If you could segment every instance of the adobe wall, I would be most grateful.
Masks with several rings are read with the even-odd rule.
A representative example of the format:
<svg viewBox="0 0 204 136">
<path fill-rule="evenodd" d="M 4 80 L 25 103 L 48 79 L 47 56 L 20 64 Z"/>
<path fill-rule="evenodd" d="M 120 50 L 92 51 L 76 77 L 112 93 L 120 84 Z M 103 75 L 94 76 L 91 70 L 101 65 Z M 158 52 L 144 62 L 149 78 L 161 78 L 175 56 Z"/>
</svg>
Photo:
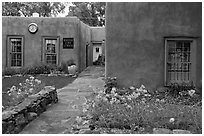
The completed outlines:
<svg viewBox="0 0 204 136">
<path fill-rule="evenodd" d="M 79 29 L 80 28 L 79 32 L 80 36 L 79 34 L 80 38 L 80 43 L 81 47 L 79 51 L 79 58 L 82 58 L 78 61 L 80 61 L 80 66 L 81 70 L 85 68 L 86 66 L 86 56 L 87 54 L 88 56 L 88 64 L 91 65 L 91 60 L 90 58 L 91 54 L 90 55 L 91 51 L 90 51 L 86 54 L 86 45 L 89 44 L 90 44 L 91 40 L 91 31 L 89 26 L 80 21 L 79 25 L 80 25 Z M 91 48 L 87 49 L 90 50 L 91 50 Z"/>
<path fill-rule="evenodd" d="M 118 79 L 119 85 L 128 87 L 126 86 L 134 85 L 139 86 L 143 84 L 149 89 L 153 90 L 156 88 L 164 85 L 164 57 L 165 59 L 164 38 L 166 36 L 185 36 L 196 37 L 197 44 L 196 61 L 193 62 L 193 65 L 196 65 L 196 86 L 201 88 L 202 70 L 202 3 L 137 3 L 139 2 L 131 3 L 109 3 L 108 1 L 106 8 L 106 76 L 116 76 Z"/>
<path fill-rule="evenodd" d="M 3 70 L 7 65 L 7 58 L 6 53 L 8 53 L 6 46 L 7 36 L 12 35 L 19 35 L 24 37 L 24 65 L 22 66 L 26 67 L 42 61 L 43 62 L 44 61 L 42 55 L 43 55 L 42 48 L 42 44 L 43 40 L 42 37 L 49 36 L 55 36 L 59 37 L 60 44 L 59 45 L 59 64 L 64 61 L 69 61 L 67 60 L 73 59 L 77 65 L 80 71 L 85 68 L 84 67 L 83 61 L 79 61 L 81 56 L 84 59 L 83 55 L 79 55 L 80 50 L 80 46 L 84 46 L 82 42 L 87 36 L 90 37 L 90 34 L 86 35 L 86 36 L 81 38 L 81 33 L 84 29 L 85 28 L 81 26 L 79 19 L 75 17 L 57 18 L 53 18 L 31 17 L 2 17 L 2 52 L 2 64 Z M 63 49 L 63 38 L 74 38 L 74 49 Z M 37 24 L 39 29 L 38 29 L 37 33 L 33 34 L 31 34 L 28 30 L 28 25 L 31 23 L 35 23 Z M 90 31 L 91 30 L 87 30 L 88 28 L 87 26 L 86 30 L 86 31 Z"/>
</svg>

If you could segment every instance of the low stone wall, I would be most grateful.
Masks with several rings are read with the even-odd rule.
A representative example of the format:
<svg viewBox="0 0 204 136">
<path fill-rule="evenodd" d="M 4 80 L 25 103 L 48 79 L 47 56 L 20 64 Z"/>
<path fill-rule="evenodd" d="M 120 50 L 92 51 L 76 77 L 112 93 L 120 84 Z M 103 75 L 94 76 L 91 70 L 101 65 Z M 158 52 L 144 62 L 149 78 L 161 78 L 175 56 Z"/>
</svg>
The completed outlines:
<svg viewBox="0 0 204 136">
<path fill-rule="evenodd" d="M 5 134 L 16 134 L 20 132 L 25 126 L 39 115 L 46 110 L 47 105 L 51 104 L 52 103 L 57 103 L 58 101 L 57 93 L 55 88 L 50 86 L 46 86 L 45 89 L 42 90 L 38 93 L 34 95 L 32 95 L 27 98 L 21 103 L 18 105 L 14 107 L 10 107 L 2 112 L 2 133 Z"/>
</svg>

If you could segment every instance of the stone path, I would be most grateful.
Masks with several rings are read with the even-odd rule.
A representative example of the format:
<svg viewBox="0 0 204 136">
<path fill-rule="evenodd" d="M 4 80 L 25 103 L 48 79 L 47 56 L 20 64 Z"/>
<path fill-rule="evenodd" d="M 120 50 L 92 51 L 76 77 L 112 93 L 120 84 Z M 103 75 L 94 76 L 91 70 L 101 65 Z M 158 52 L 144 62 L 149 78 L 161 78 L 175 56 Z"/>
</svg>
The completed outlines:
<svg viewBox="0 0 204 136">
<path fill-rule="evenodd" d="M 58 103 L 54 104 L 47 108 L 47 110 L 34 120 L 27 125 L 20 134 L 69 134 L 71 130 L 71 127 L 75 120 L 77 116 L 81 114 L 82 112 L 82 104 L 85 103 L 85 96 L 89 96 L 92 92 L 96 92 L 99 90 L 103 89 L 104 84 L 105 84 L 103 80 L 105 71 L 103 67 L 89 67 L 83 71 L 74 82 L 65 87 L 61 89 L 57 90 L 59 99 Z"/>
</svg>

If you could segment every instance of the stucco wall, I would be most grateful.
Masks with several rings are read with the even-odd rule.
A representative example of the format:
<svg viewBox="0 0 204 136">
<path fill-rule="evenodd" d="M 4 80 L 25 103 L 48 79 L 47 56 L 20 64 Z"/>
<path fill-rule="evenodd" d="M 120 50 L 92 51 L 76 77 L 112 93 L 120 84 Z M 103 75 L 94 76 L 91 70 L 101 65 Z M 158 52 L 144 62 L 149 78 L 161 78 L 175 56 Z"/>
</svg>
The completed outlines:
<svg viewBox="0 0 204 136">
<path fill-rule="evenodd" d="M 80 65 L 80 66 L 83 70 L 86 66 L 86 55 L 90 56 L 89 52 L 87 55 L 86 52 L 86 45 L 89 44 L 90 44 L 91 38 L 91 32 L 90 27 L 82 22 L 80 22 L 80 43 L 81 47 L 79 53 L 80 59 L 81 57 L 80 62 L 81 60 Z M 89 59 L 88 61 L 90 64 L 90 58 L 87 59 Z"/>
<path fill-rule="evenodd" d="M 164 57 L 165 53 L 164 46 L 164 36 L 182 36 L 199 37 L 196 39 L 197 43 L 197 51 L 196 62 L 192 62 L 196 65 L 196 85 L 201 87 L 202 69 L 202 50 L 201 52 L 202 44 L 202 3 L 142 3 L 134 2 L 136 3 L 107 3 L 106 12 L 106 76 L 116 76 L 118 79 L 119 85 L 124 86 L 134 85 L 139 86 L 143 84 L 148 88 L 152 90 L 156 88 L 164 85 Z"/>
<path fill-rule="evenodd" d="M 80 46 L 79 39 L 79 25 L 80 20 L 75 17 L 59 18 L 51 18 L 31 17 L 27 18 L 23 17 L 2 17 L 2 51 L 3 49 L 2 56 L 2 63 L 3 69 L 6 65 L 6 40 L 8 35 L 23 35 L 24 37 L 24 65 L 25 67 L 42 61 L 42 41 L 43 41 L 42 37 L 47 36 L 58 36 L 60 41 L 59 48 L 59 66 L 62 61 L 66 61 L 71 59 L 75 59 L 74 60 L 78 67 L 79 65 L 79 50 Z M 74 49 L 63 49 L 63 38 L 74 38 Z M 33 34 L 31 34 L 28 30 L 28 25 L 31 23 L 35 23 L 37 24 L 39 29 L 38 29 L 37 33 Z"/>
<path fill-rule="evenodd" d="M 92 41 L 101 41 L 105 40 L 105 27 L 91 27 L 91 31 L 92 35 L 91 34 L 92 39 L 91 37 Z"/>
</svg>

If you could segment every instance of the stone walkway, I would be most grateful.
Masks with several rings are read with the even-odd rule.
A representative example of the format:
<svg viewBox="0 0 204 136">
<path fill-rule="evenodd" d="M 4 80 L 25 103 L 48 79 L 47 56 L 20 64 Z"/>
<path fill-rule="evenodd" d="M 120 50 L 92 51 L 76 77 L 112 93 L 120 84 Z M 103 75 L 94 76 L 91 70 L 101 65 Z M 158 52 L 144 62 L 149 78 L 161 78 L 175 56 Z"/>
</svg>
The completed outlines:
<svg viewBox="0 0 204 136">
<path fill-rule="evenodd" d="M 69 134 L 71 130 L 71 127 L 75 120 L 77 116 L 81 114 L 82 112 L 82 104 L 85 103 L 85 96 L 89 96 L 91 93 L 96 92 L 99 90 L 103 89 L 104 84 L 105 84 L 103 80 L 105 71 L 103 67 L 89 67 L 83 71 L 74 82 L 65 87 L 61 89 L 57 90 L 59 99 L 58 103 L 54 104 L 47 108 L 47 110 L 34 120 L 27 125 L 20 134 Z"/>
</svg>

